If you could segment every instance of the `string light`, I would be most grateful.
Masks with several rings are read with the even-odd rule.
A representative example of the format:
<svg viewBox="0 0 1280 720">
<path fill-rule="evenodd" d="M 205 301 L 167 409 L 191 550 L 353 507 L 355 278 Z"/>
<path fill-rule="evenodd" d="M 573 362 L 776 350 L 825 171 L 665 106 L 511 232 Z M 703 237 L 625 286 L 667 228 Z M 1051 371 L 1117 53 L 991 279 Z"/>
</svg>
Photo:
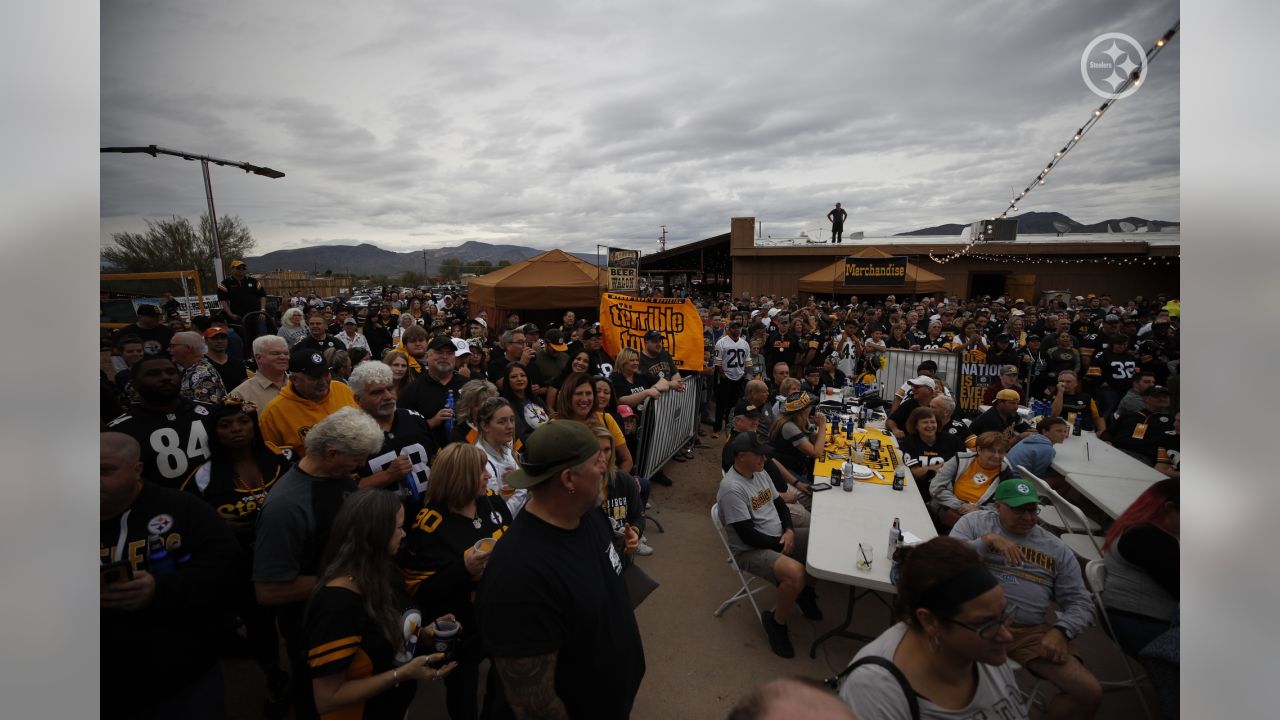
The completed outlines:
<svg viewBox="0 0 1280 720">
<path fill-rule="evenodd" d="M 1071 139 L 1059 150 L 1031 184 L 1021 193 L 1010 201 L 1005 210 L 999 214 L 998 218 L 1005 219 L 1010 211 L 1017 212 L 1017 203 L 1034 188 L 1045 184 L 1045 178 L 1099 121 L 1101 117 L 1117 98 L 1113 97 L 1094 110 L 1089 120 L 1074 133 Z M 985 241 L 992 232 L 992 226 L 988 225 L 985 231 L 980 233 L 960 250 L 946 257 L 938 257 L 930 250 L 928 257 L 937 264 L 945 264 L 957 258 L 969 254 L 974 246 Z M 1149 63 L 1174 36 L 1180 29 L 1180 19 L 1145 53 Z M 1138 69 L 1133 71 L 1115 91 L 1117 96 L 1125 92 L 1131 85 L 1136 86 L 1142 84 Z"/>
<path fill-rule="evenodd" d="M 1107 265 L 1123 267 L 1132 266 L 1155 267 L 1168 267 L 1180 262 L 1180 256 L 1156 256 L 1136 255 L 1120 257 L 1102 257 L 1060 258 L 1041 256 L 974 253 L 968 257 L 989 262 L 1056 265 Z"/>
</svg>

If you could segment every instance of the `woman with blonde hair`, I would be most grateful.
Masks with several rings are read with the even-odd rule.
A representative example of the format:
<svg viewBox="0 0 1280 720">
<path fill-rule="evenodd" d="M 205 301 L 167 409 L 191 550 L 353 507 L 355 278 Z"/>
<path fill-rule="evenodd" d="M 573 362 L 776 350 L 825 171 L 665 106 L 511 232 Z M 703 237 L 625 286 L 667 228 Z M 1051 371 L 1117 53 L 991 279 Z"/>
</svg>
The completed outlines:
<svg viewBox="0 0 1280 720">
<path fill-rule="evenodd" d="M 630 554 L 650 555 L 653 551 L 643 540 L 644 525 L 643 506 L 637 481 L 625 471 L 619 469 L 615 461 L 615 446 L 612 432 L 602 424 L 596 423 L 590 425 L 596 437 L 606 464 L 601 490 L 601 509 L 613 530 L 618 551 L 622 559 L 624 567 L 631 564 Z"/>
<path fill-rule="evenodd" d="M 382 355 L 381 360 L 391 368 L 398 398 L 402 396 L 413 379 L 412 373 L 408 371 L 410 367 L 410 358 L 402 348 L 388 348 Z"/>
<path fill-rule="evenodd" d="M 464 384 L 458 393 L 454 409 L 454 424 L 453 437 L 449 438 L 449 442 L 462 442 L 474 444 L 480 434 L 478 426 L 474 421 L 475 411 L 487 400 L 499 395 L 496 385 L 485 380 L 471 380 Z"/>
<path fill-rule="evenodd" d="M 285 339 L 291 349 L 308 334 L 302 311 L 294 306 L 283 312 L 277 335 Z"/>
<path fill-rule="evenodd" d="M 481 714 L 476 702 L 479 682 L 479 667 L 484 657 L 473 599 L 490 557 L 492 543 L 504 535 L 513 519 L 503 499 L 489 487 L 490 473 L 485 453 L 475 445 L 452 443 L 438 453 L 433 461 L 431 480 L 426 490 L 424 506 L 412 523 L 404 542 L 400 560 L 407 590 L 423 610 L 424 617 L 455 615 L 463 628 L 455 653 L 459 666 L 445 681 L 447 710 L 451 718 L 488 717 L 488 710 Z M 496 689 L 496 671 L 490 670 L 486 695 L 491 698 Z M 483 540 L 491 549 L 474 549 Z"/>
<path fill-rule="evenodd" d="M 495 395 L 486 399 L 472 411 L 476 430 L 474 443 L 486 455 L 487 467 L 491 477 L 489 487 L 504 497 L 513 517 L 520 512 L 528 498 L 528 490 L 513 488 L 505 482 L 506 475 L 519 467 L 515 457 L 521 446 L 515 435 L 516 423 L 514 409 L 507 399 Z"/>
</svg>

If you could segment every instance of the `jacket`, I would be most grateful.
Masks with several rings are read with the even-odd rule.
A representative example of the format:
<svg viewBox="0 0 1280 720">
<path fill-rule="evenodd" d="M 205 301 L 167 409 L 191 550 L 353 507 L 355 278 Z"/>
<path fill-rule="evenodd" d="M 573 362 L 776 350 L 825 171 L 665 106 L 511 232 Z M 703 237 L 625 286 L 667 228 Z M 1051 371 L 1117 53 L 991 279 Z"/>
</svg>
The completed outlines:
<svg viewBox="0 0 1280 720">
<path fill-rule="evenodd" d="M 930 492 L 932 496 L 931 509 L 935 511 L 945 508 L 957 508 L 964 504 L 953 492 L 954 481 L 977 459 L 977 452 L 964 451 L 959 453 L 941 466 L 930 484 Z M 1016 476 L 1007 458 L 1003 459 L 999 476 L 987 483 L 987 488 L 977 504 L 984 505 L 989 502 L 999 481 Z"/>
</svg>

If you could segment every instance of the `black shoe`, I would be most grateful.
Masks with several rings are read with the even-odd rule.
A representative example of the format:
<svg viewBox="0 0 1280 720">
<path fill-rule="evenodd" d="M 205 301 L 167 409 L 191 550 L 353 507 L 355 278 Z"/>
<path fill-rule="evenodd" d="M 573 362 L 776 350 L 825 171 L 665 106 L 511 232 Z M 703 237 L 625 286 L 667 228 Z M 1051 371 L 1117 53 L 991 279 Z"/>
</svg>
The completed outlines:
<svg viewBox="0 0 1280 720">
<path fill-rule="evenodd" d="M 650 482 L 669 487 L 673 485 L 672 480 L 665 475 L 660 469 L 659 471 L 650 477 Z"/>
<path fill-rule="evenodd" d="M 794 649 L 789 639 L 787 626 L 776 622 L 772 610 L 766 610 L 761 613 L 762 622 L 772 650 L 778 656 L 784 658 L 793 658 L 795 654 Z"/>
<path fill-rule="evenodd" d="M 803 616 L 807 619 L 818 621 L 823 619 L 823 614 L 817 603 L 817 597 L 815 592 L 812 587 L 807 587 L 796 597 L 796 604 L 801 610 Z"/>
</svg>

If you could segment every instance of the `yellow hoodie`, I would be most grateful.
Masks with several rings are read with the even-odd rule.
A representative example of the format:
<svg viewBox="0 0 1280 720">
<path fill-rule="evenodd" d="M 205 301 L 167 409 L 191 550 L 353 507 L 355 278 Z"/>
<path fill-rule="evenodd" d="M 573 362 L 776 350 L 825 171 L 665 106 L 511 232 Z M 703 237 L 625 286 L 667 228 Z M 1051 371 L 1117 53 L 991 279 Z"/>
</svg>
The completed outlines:
<svg viewBox="0 0 1280 720">
<path fill-rule="evenodd" d="M 295 393 L 291 383 L 287 383 L 279 393 L 266 407 L 259 416 L 259 422 L 264 440 L 280 448 L 290 448 L 298 459 L 305 456 L 304 438 L 311 427 L 342 407 L 358 407 L 352 392 L 347 385 L 337 381 L 330 381 L 330 391 L 323 402 L 316 402 L 304 399 Z"/>
</svg>

